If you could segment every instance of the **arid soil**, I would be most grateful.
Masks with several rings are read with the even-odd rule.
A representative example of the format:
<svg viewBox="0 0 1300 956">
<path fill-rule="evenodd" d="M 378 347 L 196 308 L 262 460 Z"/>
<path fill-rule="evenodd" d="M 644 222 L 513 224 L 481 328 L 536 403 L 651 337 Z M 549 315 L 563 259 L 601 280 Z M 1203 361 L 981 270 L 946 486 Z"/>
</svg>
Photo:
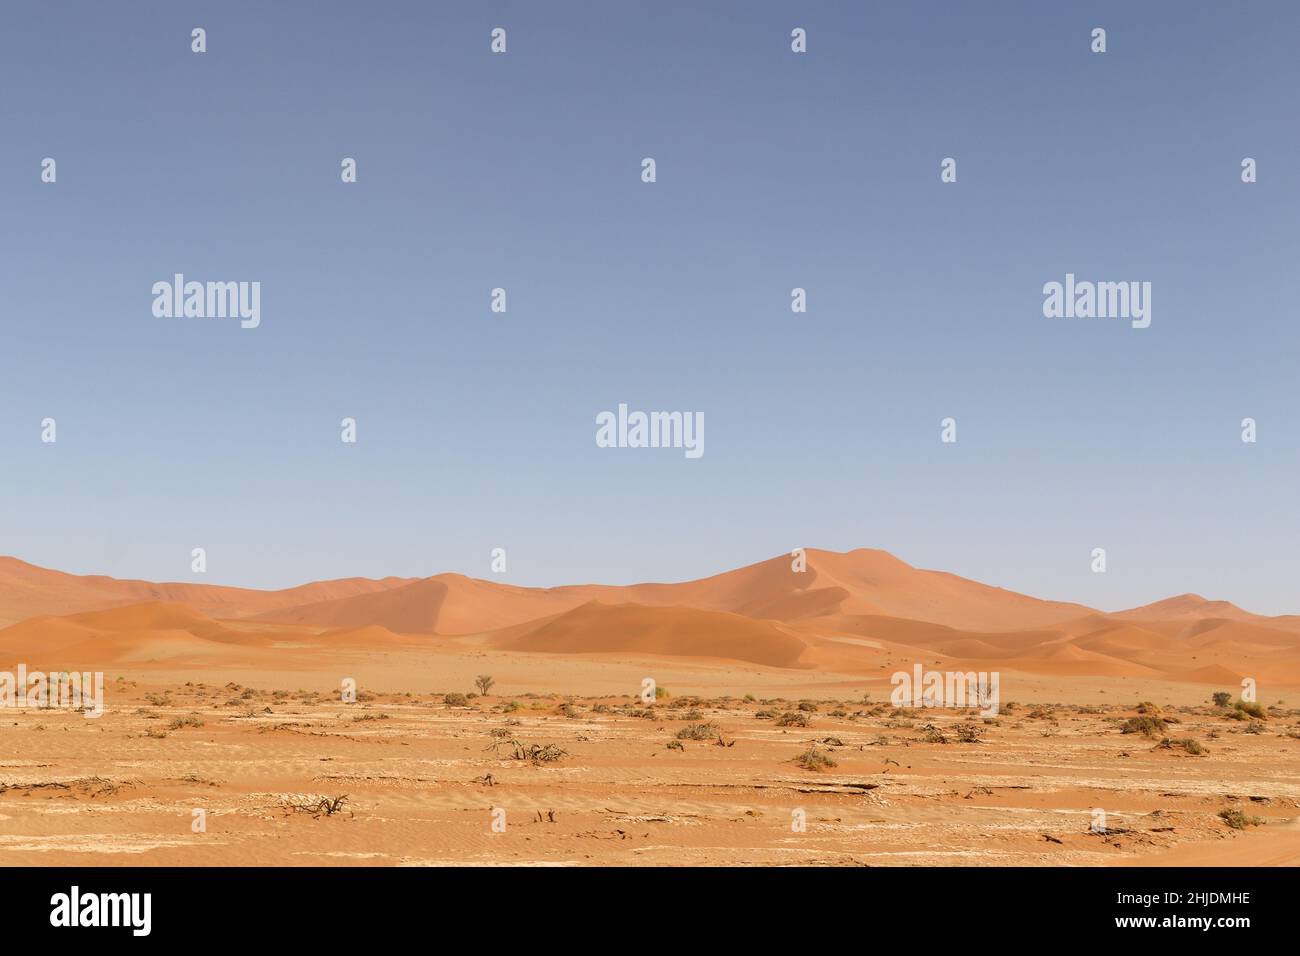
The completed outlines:
<svg viewBox="0 0 1300 956">
<path fill-rule="evenodd" d="M 1120 731 L 1135 709 L 1014 703 L 995 718 L 931 708 L 918 711 L 850 700 L 753 700 L 668 697 L 647 708 L 633 695 L 596 698 L 492 694 L 449 705 L 443 695 L 363 692 L 354 704 L 319 692 L 194 682 L 161 686 L 114 679 L 108 689 L 110 709 L 97 720 L 67 710 L 13 710 L 2 714 L 6 746 L 0 764 L 0 862 L 7 864 L 368 865 L 742 865 L 1103 865 L 1189 863 L 1256 865 L 1300 863 L 1300 712 L 1276 708 L 1266 721 L 1236 721 L 1210 705 L 1164 708 L 1172 722 L 1154 738 Z M 1188 738 L 1205 747 L 1199 756 L 1160 742 Z M 1243 830 L 1233 829 L 1219 814 L 1235 809 L 1248 817 Z M 204 811 L 206 832 L 195 832 L 196 810 Z"/>
</svg>

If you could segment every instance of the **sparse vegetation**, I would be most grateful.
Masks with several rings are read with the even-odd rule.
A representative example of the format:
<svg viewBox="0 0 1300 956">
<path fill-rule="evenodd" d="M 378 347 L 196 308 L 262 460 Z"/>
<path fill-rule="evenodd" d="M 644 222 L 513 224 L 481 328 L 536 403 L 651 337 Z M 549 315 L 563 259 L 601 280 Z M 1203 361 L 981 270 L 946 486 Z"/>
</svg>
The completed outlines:
<svg viewBox="0 0 1300 956">
<path fill-rule="evenodd" d="M 474 681 L 480 695 L 486 696 L 495 683 L 494 679 L 489 675 L 478 675 Z"/>
<path fill-rule="evenodd" d="M 825 769 L 837 767 L 837 762 L 827 753 L 819 749 L 815 743 L 795 758 L 795 763 L 803 769 L 810 771 L 819 772 Z"/>
<path fill-rule="evenodd" d="M 688 740 L 703 741 L 713 739 L 718 733 L 717 725 L 709 722 L 691 724 L 679 730 L 676 736 L 677 740 Z"/>
<path fill-rule="evenodd" d="M 1195 739 L 1190 738 L 1179 738 L 1175 739 L 1167 738 L 1162 739 L 1157 746 L 1158 749 L 1182 749 L 1187 753 L 1196 756 L 1204 755 L 1207 752 L 1201 743 Z"/>
<path fill-rule="evenodd" d="M 1146 737 L 1153 738 L 1162 736 L 1167 728 L 1166 722 L 1162 718 L 1145 715 L 1128 718 L 1121 727 L 1121 733 L 1126 734 L 1140 734 Z"/>
<path fill-rule="evenodd" d="M 286 799 L 283 804 L 290 813 L 297 812 L 306 813 L 315 818 L 332 816 L 344 811 L 348 798 L 346 794 L 333 797 L 295 797 Z M 352 811 L 348 811 L 349 817 L 353 815 Z"/>
<path fill-rule="evenodd" d="M 1233 706 L 1235 710 L 1251 718 L 1262 720 L 1267 719 L 1267 712 L 1263 705 L 1257 702 L 1251 701 L 1247 701 L 1238 699 Z"/>
<path fill-rule="evenodd" d="M 809 727 L 809 719 L 804 712 L 790 711 L 782 714 L 776 720 L 776 725 L 782 727 Z"/>
<path fill-rule="evenodd" d="M 1229 827 L 1239 830 L 1243 830 L 1249 827 L 1258 826 L 1264 823 L 1263 818 L 1249 815 L 1237 808 L 1221 810 L 1218 815 Z"/>
<path fill-rule="evenodd" d="M 525 744 L 517 740 L 512 740 L 511 744 L 513 748 L 513 759 L 535 763 L 545 763 L 554 762 L 562 759 L 568 755 L 566 751 L 554 744 Z"/>
</svg>

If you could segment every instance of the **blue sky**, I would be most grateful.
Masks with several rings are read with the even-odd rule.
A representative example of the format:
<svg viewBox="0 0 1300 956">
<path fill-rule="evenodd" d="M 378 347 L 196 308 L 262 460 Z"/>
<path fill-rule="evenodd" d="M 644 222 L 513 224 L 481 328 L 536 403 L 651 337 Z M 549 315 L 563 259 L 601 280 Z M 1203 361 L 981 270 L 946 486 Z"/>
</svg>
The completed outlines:
<svg viewBox="0 0 1300 956">
<path fill-rule="evenodd" d="M 0 16 L 0 255 L 5 283 L 0 379 L 0 551 L 66 570 L 185 581 L 192 547 L 207 548 L 209 581 L 269 587 L 344 575 L 490 574 L 490 549 L 506 548 L 511 583 L 690 579 L 800 547 L 884 547 L 908 561 L 1046 597 L 1115 609 L 1190 590 L 1264 612 L 1300 612 L 1295 298 L 1298 126 L 1295 4 L 469 2 L 453 3 L 74 3 L 6 8 Z M 1042 316 L 1043 283 L 1078 277 L 1152 282 L 1152 326 Z M 618 406 L 704 412 L 707 453 L 595 447 L 595 415 Z M 260 281 L 261 328 L 218 319 L 154 318 L 150 287 L 180 271 L 190 279 Z M 790 313 L 792 287 L 808 289 L 809 313 Z M 489 312 L 490 289 L 507 288 L 508 313 Z M 357 418 L 358 444 L 339 441 L 341 418 Z M 342 157 L 358 159 L 359 182 L 340 183 Z M 507 29 L 508 53 L 489 53 L 489 31 Z M 939 161 L 957 158 L 958 183 L 940 183 Z M 939 442 L 941 418 L 958 420 L 958 443 Z M 794 26 L 808 29 L 808 54 L 789 51 Z M 1108 573 L 1090 573 L 1092 548 L 1108 549 Z M 1259 182 L 1239 181 L 1244 156 L 1258 160 Z M 1108 52 L 1089 52 L 1094 26 L 1107 28 Z M 39 182 L 45 156 L 58 160 L 58 183 Z M 208 53 L 189 51 L 193 27 L 207 29 Z M 1239 440 L 1245 416 L 1259 421 L 1257 444 Z M 58 420 L 57 444 L 39 441 L 44 417 Z M 640 182 L 644 156 L 658 161 L 658 182 Z"/>
</svg>

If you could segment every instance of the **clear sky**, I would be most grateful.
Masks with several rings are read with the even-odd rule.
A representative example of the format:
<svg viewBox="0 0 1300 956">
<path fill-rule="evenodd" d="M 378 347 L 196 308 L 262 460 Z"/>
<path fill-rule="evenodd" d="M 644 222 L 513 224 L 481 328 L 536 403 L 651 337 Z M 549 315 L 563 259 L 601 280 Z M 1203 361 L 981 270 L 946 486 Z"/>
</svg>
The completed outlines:
<svg viewBox="0 0 1300 956">
<path fill-rule="evenodd" d="M 1297 3 L 580 2 L 96 2 L 6 5 L 0 13 L 0 551 L 63 570 L 186 581 L 192 547 L 206 547 L 210 582 L 270 587 L 335 576 L 461 572 L 490 578 L 490 550 L 507 549 L 509 582 L 529 585 L 691 579 L 801 547 L 882 547 L 907 560 L 1037 595 L 1115 609 L 1190 590 L 1266 613 L 1300 612 L 1296 278 L 1300 275 Z M 242 330 L 235 319 L 155 318 L 151 286 L 179 271 L 189 279 L 261 282 L 261 327 Z M 1043 317 L 1043 285 L 1070 272 L 1082 279 L 1152 282 L 1152 323 Z M 594 416 L 618 407 L 704 412 L 705 451 L 597 448 Z M 507 54 L 489 52 L 491 28 L 507 29 Z M 341 183 L 341 158 L 357 158 L 358 183 Z M 507 289 L 507 314 L 489 311 L 491 288 Z M 956 418 L 958 442 L 940 443 L 940 419 Z M 1257 159 L 1259 182 L 1241 183 L 1242 157 Z M 808 313 L 790 312 L 794 286 L 808 289 Z M 792 28 L 808 30 L 808 53 L 790 52 Z M 358 420 L 358 443 L 340 442 L 342 418 Z M 942 158 L 957 159 L 958 182 L 940 183 Z M 208 52 L 191 53 L 191 28 L 206 28 Z M 1094 547 L 1107 548 L 1108 573 L 1090 572 Z M 57 419 L 57 444 L 40 442 L 43 418 Z M 1242 443 L 1240 421 L 1257 419 L 1258 443 Z M 57 160 L 57 183 L 40 182 L 42 158 Z M 1095 26 L 1107 29 L 1107 53 L 1089 51 Z M 642 157 L 656 159 L 658 182 L 641 182 Z"/>
</svg>

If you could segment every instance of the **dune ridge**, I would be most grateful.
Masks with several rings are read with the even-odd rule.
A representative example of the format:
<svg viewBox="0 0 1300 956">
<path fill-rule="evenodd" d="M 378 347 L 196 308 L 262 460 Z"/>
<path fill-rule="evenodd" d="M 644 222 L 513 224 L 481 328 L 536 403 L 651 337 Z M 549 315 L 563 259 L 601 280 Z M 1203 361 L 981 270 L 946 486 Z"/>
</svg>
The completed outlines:
<svg viewBox="0 0 1300 956">
<path fill-rule="evenodd" d="M 0 656 L 72 667 L 125 662 L 254 662 L 298 656 L 458 644 L 535 654 L 651 656 L 738 661 L 773 668 L 828 670 L 875 675 L 922 658 L 940 667 L 989 669 L 1047 675 L 1150 678 L 1221 683 L 1246 677 L 1300 683 L 1300 627 L 1295 616 L 1271 618 L 1190 593 L 1111 614 L 1076 604 L 1044 600 L 942 572 L 917 568 L 886 552 L 864 548 L 846 552 L 807 549 L 803 571 L 786 554 L 694 581 L 530 588 L 445 573 L 423 578 L 344 578 L 271 591 L 191 583 L 157 583 L 60 572 L 0 557 L 0 630 Z"/>
</svg>

